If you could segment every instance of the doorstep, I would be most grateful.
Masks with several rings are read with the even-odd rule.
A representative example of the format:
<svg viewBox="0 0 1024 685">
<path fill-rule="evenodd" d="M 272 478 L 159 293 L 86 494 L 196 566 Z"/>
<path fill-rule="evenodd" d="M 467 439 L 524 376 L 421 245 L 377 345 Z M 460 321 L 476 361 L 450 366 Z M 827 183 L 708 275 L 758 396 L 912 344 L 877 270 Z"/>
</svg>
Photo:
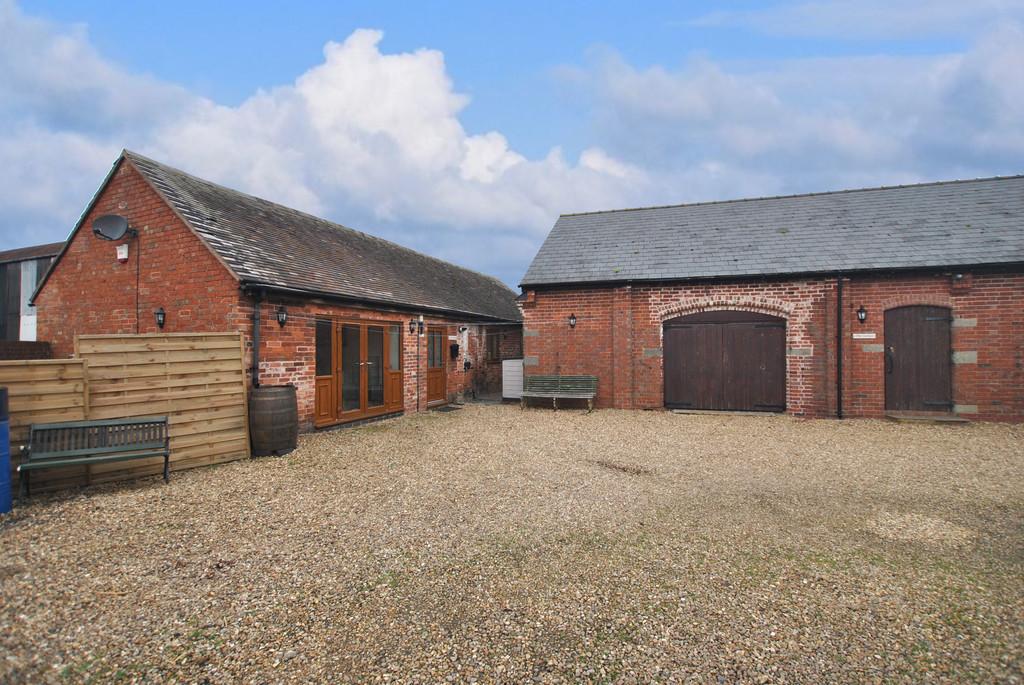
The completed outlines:
<svg viewBox="0 0 1024 685">
<path fill-rule="evenodd" d="M 906 411 L 892 411 L 885 414 L 886 418 L 894 421 L 908 423 L 960 424 L 971 423 L 968 419 L 952 413 L 946 412 Z"/>
<path fill-rule="evenodd" d="M 714 410 L 692 409 L 672 409 L 671 412 L 675 414 L 690 415 L 710 415 L 733 416 L 770 416 L 783 414 L 783 412 L 775 411 L 755 411 L 733 410 Z"/>
</svg>

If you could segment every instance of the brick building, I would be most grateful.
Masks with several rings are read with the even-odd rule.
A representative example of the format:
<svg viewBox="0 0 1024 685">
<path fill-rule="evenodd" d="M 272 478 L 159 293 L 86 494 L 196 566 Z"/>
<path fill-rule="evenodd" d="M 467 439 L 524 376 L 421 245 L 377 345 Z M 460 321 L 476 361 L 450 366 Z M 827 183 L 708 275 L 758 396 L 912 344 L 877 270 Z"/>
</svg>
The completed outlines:
<svg viewBox="0 0 1024 685">
<path fill-rule="evenodd" d="M 0 343 L 36 341 L 36 312 L 30 305 L 31 296 L 63 244 L 59 242 L 25 247 L 0 252 Z"/>
<path fill-rule="evenodd" d="M 39 339 L 49 341 L 57 358 L 73 353 L 76 334 L 221 331 L 240 330 L 246 339 L 252 383 L 272 385 L 292 383 L 297 387 L 300 423 L 304 429 L 429 408 L 470 390 L 493 390 L 489 368 L 521 344 L 521 317 L 513 291 L 496 279 L 438 260 L 364 233 L 202 180 L 126 150 L 117 160 L 32 299 L 37 309 Z M 92 234 L 96 219 L 109 214 L 126 218 L 129 229 L 123 238 L 111 242 Z"/>
<path fill-rule="evenodd" d="M 888 413 L 955 415 L 986 420 L 1024 420 L 1024 176 L 568 215 L 560 217 L 523 279 L 525 374 L 593 374 L 599 378 L 598 407 L 781 411 L 801 416 L 882 416 Z"/>
</svg>

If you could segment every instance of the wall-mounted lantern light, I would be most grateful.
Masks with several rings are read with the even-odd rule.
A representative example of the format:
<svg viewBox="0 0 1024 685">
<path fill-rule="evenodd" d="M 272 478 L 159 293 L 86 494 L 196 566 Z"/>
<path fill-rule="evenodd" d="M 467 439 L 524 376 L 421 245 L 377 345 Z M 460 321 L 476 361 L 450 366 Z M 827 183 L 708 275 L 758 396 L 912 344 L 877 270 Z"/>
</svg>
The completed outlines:
<svg viewBox="0 0 1024 685">
<path fill-rule="evenodd" d="M 860 306 L 856 313 L 858 321 L 863 325 L 866 321 L 867 317 L 867 313 L 866 309 L 862 306 Z"/>
<path fill-rule="evenodd" d="M 568 321 L 569 327 L 572 329 L 576 328 L 575 327 L 577 322 L 577 318 L 575 314 L 573 313 L 574 314 L 570 314 Z"/>
<path fill-rule="evenodd" d="M 165 311 L 162 307 L 155 310 L 154 314 L 156 323 L 160 329 L 163 329 L 165 324 L 166 319 L 166 315 Z"/>
<path fill-rule="evenodd" d="M 425 331 L 425 324 L 422 315 L 417 322 L 418 332 L 419 336 L 423 336 Z"/>
<path fill-rule="evenodd" d="M 410 335 L 411 335 L 415 334 L 416 330 L 416 320 L 414 319 L 410 319 L 409 324 L 409 331 Z"/>
<path fill-rule="evenodd" d="M 286 308 L 283 306 L 279 306 L 276 312 L 276 317 L 280 327 L 284 327 L 287 321 L 288 316 Z"/>
</svg>

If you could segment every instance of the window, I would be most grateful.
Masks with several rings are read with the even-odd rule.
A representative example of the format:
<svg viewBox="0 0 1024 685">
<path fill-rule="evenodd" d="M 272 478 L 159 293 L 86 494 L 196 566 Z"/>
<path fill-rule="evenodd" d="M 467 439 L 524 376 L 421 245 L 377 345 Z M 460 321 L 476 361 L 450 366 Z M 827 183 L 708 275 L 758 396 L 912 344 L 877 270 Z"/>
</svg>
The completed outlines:
<svg viewBox="0 0 1024 685">
<path fill-rule="evenodd" d="M 332 355 L 333 350 L 332 345 L 332 322 L 329 320 L 316 320 L 315 343 L 316 348 L 315 353 L 316 376 L 331 376 L 333 372 Z"/>
<path fill-rule="evenodd" d="M 427 344 L 428 368 L 441 368 L 444 364 L 444 335 L 442 331 L 432 330 L 427 333 Z"/>
<path fill-rule="evenodd" d="M 486 336 L 486 359 L 489 361 L 497 361 L 501 359 L 501 352 L 500 347 L 501 339 L 501 335 L 497 333 L 492 333 Z"/>
<path fill-rule="evenodd" d="M 389 331 L 389 370 L 395 372 L 400 371 L 401 367 L 400 357 L 401 345 L 401 325 L 391 325 Z"/>
</svg>

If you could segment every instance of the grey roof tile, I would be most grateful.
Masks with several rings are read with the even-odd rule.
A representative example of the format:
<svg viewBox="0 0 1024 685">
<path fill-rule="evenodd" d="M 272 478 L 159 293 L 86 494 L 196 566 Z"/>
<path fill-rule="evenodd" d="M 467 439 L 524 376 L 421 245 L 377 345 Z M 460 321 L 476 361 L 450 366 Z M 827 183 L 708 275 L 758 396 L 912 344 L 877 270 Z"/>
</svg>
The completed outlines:
<svg viewBox="0 0 1024 685">
<path fill-rule="evenodd" d="M 60 251 L 64 244 L 62 241 L 57 243 L 44 244 L 17 248 L 0 252 L 0 263 L 15 262 L 56 256 Z"/>
<path fill-rule="evenodd" d="M 835 192 L 564 215 L 560 217 L 523 278 L 522 285 L 642 280 L 661 280 L 984 264 L 1024 263 L 1024 176 L 1017 176 Z"/>
<path fill-rule="evenodd" d="M 353 299 L 438 310 L 509 321 L 522 320 L 515 300 L 517 294 L 499 280 L 414 251 L 394 243 L 317 217 L 200 179 L 127 150 L 123 154 L 154 185 L 241 280 L 286 288 L 317 292 Z"/>
</svg>

